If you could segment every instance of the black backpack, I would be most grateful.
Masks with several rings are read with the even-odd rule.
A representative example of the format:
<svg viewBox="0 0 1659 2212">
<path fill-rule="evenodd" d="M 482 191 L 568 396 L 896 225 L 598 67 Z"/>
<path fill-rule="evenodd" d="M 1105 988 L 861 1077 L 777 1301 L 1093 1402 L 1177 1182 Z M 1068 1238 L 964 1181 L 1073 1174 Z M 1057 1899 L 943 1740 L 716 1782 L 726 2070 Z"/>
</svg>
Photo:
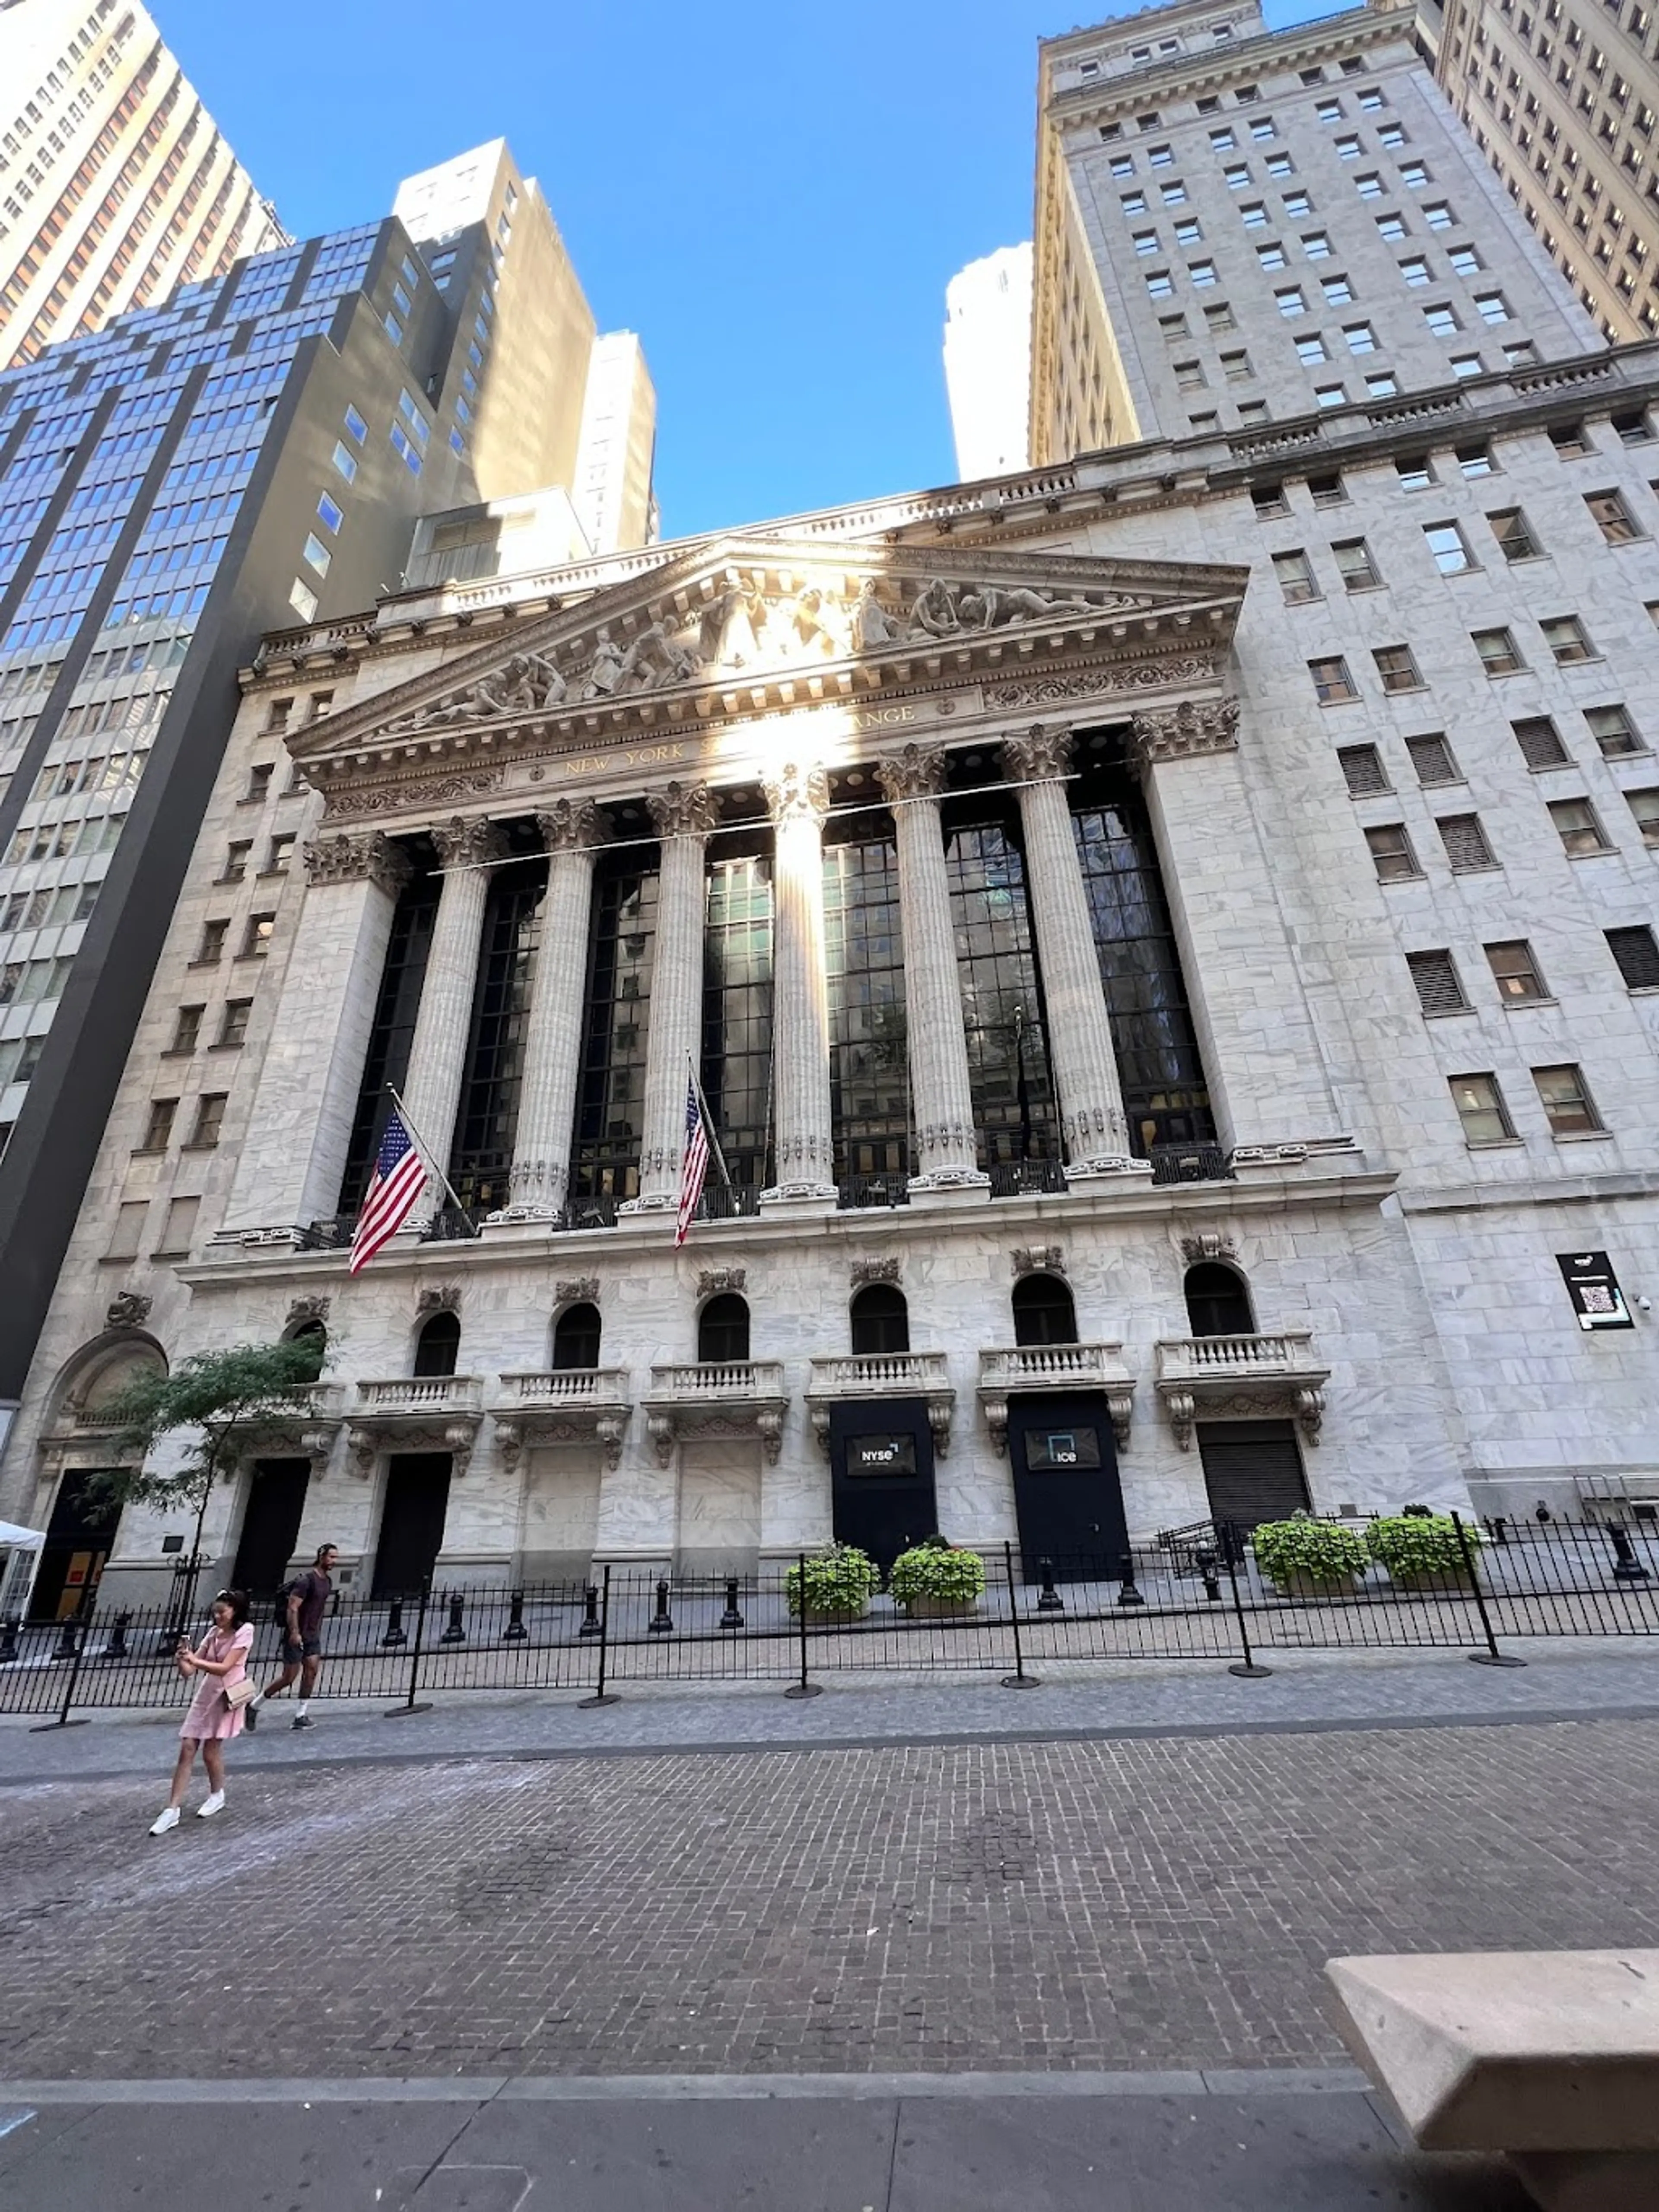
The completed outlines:
<svg viewBox="0 0 1659 2212">
<path fill-rule="evenodd" d="M 272 1601 L 272 1618 L 278 1630 L 285 1635 L 287 1631 L 289 1602 L 293 1593 L 301 1587 L 304 1578 L 301 1577 L 291 1579 L 278 1589 Z"/>
</svg>

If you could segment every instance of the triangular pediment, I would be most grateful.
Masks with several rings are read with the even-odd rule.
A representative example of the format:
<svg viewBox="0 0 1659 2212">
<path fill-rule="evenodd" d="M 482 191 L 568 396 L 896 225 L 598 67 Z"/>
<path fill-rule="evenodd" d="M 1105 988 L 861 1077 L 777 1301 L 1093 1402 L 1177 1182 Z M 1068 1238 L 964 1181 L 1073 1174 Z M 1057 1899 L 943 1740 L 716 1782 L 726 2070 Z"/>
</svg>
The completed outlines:
<svg viewBox="0 0 1659 2212">
<path fill-rule="evenodd" d="M 475 647 L 296 734 L 291 747 L 312 781 L 550 738 L 588 743 L 838 700 L 868 700 L 923 683 L 1044 670 L 1079 656 L 1147 659 L 1195 645 L 1219 653 L 1229 644 L 1249 572 L 1240 566 L 1130 561 L 982 545 L 899 547 L 737 536 L 690 548 L 678 558 L 563 608 L 502 623 Z"/>
</svg>

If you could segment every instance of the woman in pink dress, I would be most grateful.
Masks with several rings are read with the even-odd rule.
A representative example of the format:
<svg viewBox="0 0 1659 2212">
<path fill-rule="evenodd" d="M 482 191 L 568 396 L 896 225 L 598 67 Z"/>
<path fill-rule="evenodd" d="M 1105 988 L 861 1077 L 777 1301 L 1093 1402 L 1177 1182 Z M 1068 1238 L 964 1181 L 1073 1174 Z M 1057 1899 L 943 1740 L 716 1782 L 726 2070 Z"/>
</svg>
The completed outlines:
<svg viewBox="0 0 1659 2212">
<path fill-rule="evenodd" d="M 198 1677 L 198 1686 L 180 1730 L 181 1746 L 173 1774 L 168 1805 L 150 1826 L 151 1835 L 162 1835 L 179 1825 L 182 1803 L 199 1746 L 210 1781 L 210 1794 L 198 1809 L 199 1818 L 213 1817 L 225 1804 L 224 1744 L 243 1730 L 243 1712 L 226 1694 L 234 1685 L 244 1679 L 255 1632 L 248 1620 L 249 1599 L 244 1591 L 227 1590 L 219 1592 L 211 1607 L 212 1626 L 196 1650 L 188 1650 L 182 1637 L 176 1661 L 181 1675 Z"/>
</svg>

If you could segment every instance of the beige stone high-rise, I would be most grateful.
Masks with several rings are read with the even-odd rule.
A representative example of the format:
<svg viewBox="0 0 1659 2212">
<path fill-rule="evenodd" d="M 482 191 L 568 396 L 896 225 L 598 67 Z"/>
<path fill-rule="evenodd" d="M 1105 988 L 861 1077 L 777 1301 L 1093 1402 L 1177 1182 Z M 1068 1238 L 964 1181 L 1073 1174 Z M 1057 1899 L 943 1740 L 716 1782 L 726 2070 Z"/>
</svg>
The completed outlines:
<svg viewBox="0 0 1659 2212">
<path fill-rule="evenodd" d="M 285 245 L 286 234 L 217 129 L 140 0 L 10 0 L 0 9 L 0 367 L 33 360 L 46 344 L 97 330 L 113 316 L 165 297 L 178 283 L 222 274 L 237 258 Z"/>
<path fill-rule="evenodd" d="M 1438 82 L 1509 195 L 1610 340 L 1647 338 L 1659 330 L 1659 16 L 1642 0 L 1547 0 L 1518 7 L 1514 0 L 1419 0 L 1418 31 Z"/>
</svg>

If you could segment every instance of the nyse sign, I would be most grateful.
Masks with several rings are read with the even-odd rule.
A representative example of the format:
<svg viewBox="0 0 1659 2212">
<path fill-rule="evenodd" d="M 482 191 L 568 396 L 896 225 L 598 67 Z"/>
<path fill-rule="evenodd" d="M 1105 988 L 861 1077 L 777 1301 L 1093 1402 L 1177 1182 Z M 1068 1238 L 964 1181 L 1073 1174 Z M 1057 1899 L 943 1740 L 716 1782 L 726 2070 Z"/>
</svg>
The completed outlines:
<svg viewBox="0 0 1659 2212">
<path fill-rule="evenodd" d="M 562 772 L 566 777 L 590 776 L 625 769 L 669 765 L 684 762 L 687 757 L 686 744 L 676 741 L 596 755 L 573 757 L 560 763 Z"/>
</svg>

